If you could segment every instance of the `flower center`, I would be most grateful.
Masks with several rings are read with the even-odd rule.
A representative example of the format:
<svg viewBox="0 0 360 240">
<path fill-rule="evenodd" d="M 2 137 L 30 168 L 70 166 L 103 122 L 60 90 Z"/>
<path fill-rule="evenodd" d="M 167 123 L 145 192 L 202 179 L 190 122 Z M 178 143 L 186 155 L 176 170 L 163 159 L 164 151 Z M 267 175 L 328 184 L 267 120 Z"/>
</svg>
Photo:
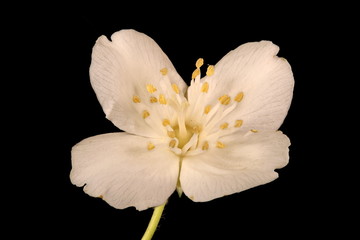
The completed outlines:
<svg viewBox="0 0 360 240">
<path fill-rule="evenodd" d="M 175 127 L 174 132 L 175 130 L 175 136 L 178 140 L 179 141 L 178 144 L 178 148 L 182 149 L 184 145 L 189 142 L 189 141 L 193 135 L 194 134 L 190 131 L 186 131 L 185 134 L 181 134 L 180 136 L 179 126 Z"/>
<path fill-rule="evenodd" d="M 179 126 L 176 126 L 173 128 L 175 133 L 175 138 L 177 138 L 178 142 L 178 148 L 182 149 L 192 138 L 195 135 L 193 134 L 197 134 L 197 136 L 195 136 L 196 140 L 195 145 L 197 142 L 198 135 L 200 132 L 200 127 L 196 125 L 194 126 L 189 125 L 185 124 L 185 130 L 184 132 L 180 132 Z"/>
<path fill-rule="evenodd" d="M 151 128 L 165 134 L 169 149 L 181 158 L 186 155 L 193 156 L 215 148 L 225 149 L 228 143 L 222 141 L 222 137 L 230 134 L 236 131 L 243 125 L 243 120 L 235 118 L 228 117 L 231 112 L 242 102 L 244 95 L 243 91 L 231 91 L 218 94 L 215 99 L 210 96 L 215 93 L 214 87 L 209 79 L 201 81 L 201 75 L 200 68 L 203 64 L 203 59 L 200 58 L 196 63 L 196 69 L 192 75 L 191 88 L 188 89 L 186 97 L 181 88 L 175 83 L 171 82 L 168 76 L 171 72 L 166 68 L 160 69 L 161 77 L 158 82 L 148 83 L 141 89 L 139 89 L 133 94 L 132 99 L 134 106 L 146 124 Z M 214 65 L 209 65 L 205 76 L 210 77 L 214 75 L 215 69 Z M 156 148 L 156 144 L 149 142 L 146 148 L 150 151 Z"/>
</svg>

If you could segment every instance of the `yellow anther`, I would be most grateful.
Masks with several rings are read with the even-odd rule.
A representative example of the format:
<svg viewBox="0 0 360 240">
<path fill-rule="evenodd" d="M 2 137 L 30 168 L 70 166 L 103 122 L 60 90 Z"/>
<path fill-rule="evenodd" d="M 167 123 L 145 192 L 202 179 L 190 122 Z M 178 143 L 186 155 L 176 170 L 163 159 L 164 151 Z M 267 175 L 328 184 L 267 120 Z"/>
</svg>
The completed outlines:
<svg viewBox="0 0 360 240">
<path fill-rule="evenodd" d="M 99 195 L 98 198 L 103 199 L 103 195 Z"/>
<path fill-rule="evenodd" d="M 154 149 L 156 147 L 151 143 L 152 142 L 148 143 L 147 148 L 149 151 Z"/>
<path fill-rule="evenodd" d="M 176 145 L 176 141 L 177 140 L 173 139 L 169 142 L 169 147 L 174 148 Z"/>
<path fill-rule="evenodd" d="M 208 82 L 204 82 L 201 88 L 201 92 L 207 93 L 209 88 L 209 86 Z"/>
<path fill-rule="evenodd" d="M 204 64 L 204 62 L 203 58 L 199 58 L 196 62 L 196 67 L 199 68 Z"/>
<path fill-rule="evenodd" d="M 165 96 L 162 94 L 160 94 L 159 97 L 159 103 L 162 104 L 167 104 L 167 102 Z"/>
<path fill-rule="evenodd" d="M 149 93 L 153 93 L 158 90 L 151 84 L 147 84 L 146 87 L 146 88 Z"/>
<path fill-rule="evenodd" d="M 244 94 L 245 93 L 241 92 L 239 93 L 238 93 L 234 99 L 235 101 L 239 102 L 243 99 L 244 95 Z"/>
<path fill-rule="evenodd" d="M 206 75 L 209 76 L 213 75 L 214 73 L 215 68 L 214 65 L 209 65 L 207 69 Z"/>
<path fill-rule="evenodd" d="M 207 105 L 204 110 L 204 113 L 207 114 L 209 113 L 211 109 L 211 105 Z"/>
<path fill-rule="evenodd" d="M 251 129 L 250 131 L 254 133 L 257 133 L 259 131 L 255 129 Z"/>
<path fill-rule="evenodd" d="M 205 141 L 202 147 L 202 150 L 208 150 L 209 149 L 209 145 L 207 141 Z"/>
<path fill-rule="evenodd" d="M 141 101 L 140 97 L 138 96 L 133 96 L 133 102 L 136 103 L 140 103 Z"/>
<path fill-rule="evenodd" d="M 174 83 L 173 82 L 172 87 L 173 89 L 176 94 L 179 94 L 179 90 L 178 86 Z"/>
<path fill-rule="evenodd" d="M 162 123 L 163 126 L 166 126 L 170 125 L 170 121 L 168 119 L 164 119 Z"/>
<path fill-rule="evenodd" d="M 194 79 L 200 74 L 200 70 L 198 67 L 197 70 L 196 68 L 192 74 L 192 79 Z"/>
<path fill-rule="evenodd" d="M 167 131 L 167 135 L 171 138 L 175 138 L 175 132 L 173 131 Z"/>
<path fill-rule="evenodd" d="M 167 68 L 166 68 L 164 68 L 160 70 L 161 74 L 165 76 L 166 74 L 167 76 L 168 70 Z"/>
<path fill-rule="evenodd" d="M 220 129 L 226 129 L 227 128 L 229 124 L 228 123 L 224 123 L 220 125 Z"/>
<path fill-rule="evenodd" d="M 143 119 L 144 119 L 150 116 L 150 113 L 146 110 L 144 110 L 142 114 Z"/>
<path fill-rule="evenodd" d="M 153 103 L 159 102 L 158 101 L 158 99 L 156 97 L 152 96 L 150 98 L 150 102 Z"/>
<path fill-rule="evenodd" d="M 241 127 L 243 123 L 243 120 L 236 120 L 235 123 L 234 127 Z"/>
<path fill-rule="evenodd" d="M 230 102 L 231 99 L 228 95 L 224 95 L 222 96 L 217 100 L 219 100 L 221 104 L 226 105 L 228 105 Z"/>
<path fill-rule="evenodd" d="M 218 141 L 216 144 L 216 147 L 219 148 L 224 148 L 225 146 L 222 142 Z"/>
</svg>

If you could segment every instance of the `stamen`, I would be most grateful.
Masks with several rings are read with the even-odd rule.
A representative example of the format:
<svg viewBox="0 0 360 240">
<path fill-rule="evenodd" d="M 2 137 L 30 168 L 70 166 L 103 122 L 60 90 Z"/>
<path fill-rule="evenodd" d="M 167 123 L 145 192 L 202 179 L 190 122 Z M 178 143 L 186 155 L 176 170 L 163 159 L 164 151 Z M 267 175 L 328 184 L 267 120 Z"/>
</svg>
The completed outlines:
<svg viewBox="0 0 360 240">
<path fill-rule="evenodd" d="M 133 102 L 136 103 L 140 103 L 141 101 L 140 97 L 135 95 L 133 97 Z"/>
<path fill-rule="evenodd" d="M 175 138 L 175 136 L 176 136 L 174 131 L 167 131 L 167 135 L 171 138 Z"/>
<path fill-rule="evenodd" d="M 230 102 L 231 99 L 228 95 L 224 95 L 222 96 L 217 100 L 219 100 L 221 104 L 226 105 L 228 105 Z"/>
<path fill-rule="evenodd" d="M 220 125 L 220 129 L 226 129 L 227 128 L 229 124 L 228 123 L 224 123 Z"/>
<path fill-rule="evenodd" d="M 207 93 L 209 88 L 209 86 L 208 82 L 207 82 L 203 83 L 203 84 L 201 88 L 201 92 Z"/>
<path fill-rule="evenodd" d="M 147 149 L 150 151 L 154 149 L 155 147 L 150 141 L 147 146 Z"/>
<path fill-rule="evenodd" d="M 151 84 L 147 84 L 146 87 L 146 88 L 149 93 L 153 93 L 158 90 Z"/>
<path fill-rule="evenodd" d="M 150 102 L 153 103 L 159 102 L 158 101 L 158 99 L 156 97 L 152 96 L 150 98 Z"/>
<path fill-rule="evenodd" d="M 173 139 L 169 142 L 169 147 L 174 148 L 176 145 L 176 141 L 177 140 Z"/>
<path fill-rule="evenodd" d="M 197 70 L 196 68 L 192 74 L 192 79 L 194 79 L 200 74 L 200 70 L 198 67 Z"/>
<path fill-rule="evenodd" d="M 168 70 L 167 68 L 166 68 L 164 68 L 160 70 L 161 74 L 165 76 L 166 74 L 167 76 Z"/>
<path fill-rule="evenodd" d="M 217 149 L 218 148 L 222 148 L 221 149 L 225 147 L 225 146 L 222 142 L 218 141 L 216 144 Z"/>
<path fill-rule="evenodd" d="M 144 119 L 150 116 L 150 113 L 146 110 L 144 110 L 142 114 L 143 119 Z"/>
<path fill-rule="evenodd" d="M 198 141 L 198 134 L 196 133 L 194 133 L 187 143 L 182 147 L 182 153 L 186 153 L 190 148 L 192 148 L 196 147 L 196 145 Z M 179 145 L 180 147 L 180 144 Z"/>
<path fill-rule="evenodd" d="M 162 123 L 163 126 L 166 126 L 170 125 L 170 121 L 168 119 L 164 119 Z"/>
<path fill-rule="evenodd" d="M 245 93 L 241 92 L 239 93 L 238 93 L 234 99 L 235 101 L 239 102 L 243 99 L 244 95 L 244 94 Z"/>
<path fill-rule="evenodd" d="M 207 114 L 209 113 L 211 109 L 211 105 L 207 105 L 204 110 L 204 113 Z"/>
<path fill-rule="evenodd" d="M 210 76 L 214 74 L 214 69 L 215 71 L 214 65 L 209 65 L 207 69 L 206 75 L 209 76 Z"/>
<path fill-rule="evenodd" d="M 196 67 L 199 68 L 204 64 L 204 62 L 203 58 L 199 58 L 196 62 Z"/>
<path fill-rule="evenodd" d="M 162 104 L 167 104 L 167 102 L 165 96 L 162 94 L 160 94 L 159 97 L 159 103 Z"/>
<path fill-rule="evenodd" d="M 205 141 L 202 147 L 202 150 L 208 150 L 209 148 L 209 143 L 206 141 Z"/>
<path fill-rule="evenodd" d="M 238 127 L 237 128 L 242 126 L 243 122 L 243 120 L 236 120 L 235 123 L 234 127 Z"/>
<path fill-rule="evenodd" d="M 179 94 L 179 90 L 178 86 L 174 83 L 173 82 L 172 87 L 173 89 L 176 94 Z"/>
<path fill-rule="evenodd" d="M 254 133 L 257 133 L 259 131 L 255 129 L 251 129 L 250 131 Z"/>
</svg>

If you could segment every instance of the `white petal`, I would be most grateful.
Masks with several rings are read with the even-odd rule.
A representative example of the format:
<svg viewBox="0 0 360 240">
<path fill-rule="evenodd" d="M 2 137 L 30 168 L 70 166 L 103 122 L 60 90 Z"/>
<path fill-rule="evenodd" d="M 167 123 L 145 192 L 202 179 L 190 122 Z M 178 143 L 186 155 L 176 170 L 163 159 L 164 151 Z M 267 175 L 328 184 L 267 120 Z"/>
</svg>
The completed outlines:
<svg viewBox="0 0 360 240">
<path fill-rule="evenodd" d="M 72 150 L 72 168 L 70 176 L 72 183 L 80 187 L 85 185 L 84 190 L 86 193 L 94 197 L 101 197 L 113 207 L 121 209 L 132 206 L 135 206 L 138 210 L 142 210 L 163 204 L 175 190 L 177 182 L 179 166 L 179 161 L 178 157 L 168 150 L 167 145 L 156 140 L 122 133 L 111 133 L 88 138 L 75 145 Z M 148 143 L 152 143 L 156 147 L 151 150 L 148 150 Z"/>
<path fill-rule="evenodd" d="M 91 83 L 106 115 L 117 127 L 127 132 L 148 137 L 158 136 L 157 127 L 161 126 L 161 118 L 169 118 L 177 111 L 165 110 L 163 105 L 150 103 L 150 96 L 159 98 L 159 94 L 163 94 L 168 97 L 169 92 L 173 92 L 171 85 L 172 83 L 177 84 L 182 94 L 186 89 L 186 85 L 176 71 L 171 62 L 158 45 L 149 37 L 144 34 L 131 30 L 123 30 L 113 34 L 110 41 L 104 36 L 99 37 L 93 49 L 90 70 Z M 151 85 L 158 90 L 152 94 L 147 91 L 146 85 Z M 150 117 L 145 122 L 142 114 L 145 110 L 150 113 Z M 167 75 L 163 76 L 160 70 L 166 68 L 168 71 Z M 133 102 L 134 96 L 141 100 L 141 104 Z M 156 115 L 157 119 L 153 119 Z"/>
<path fill-rule="evenodd" d="M 243 136 L 233 135 L 218 139 L 226 146 L 222 149 L 210 146 L 207 152 L 193 157 L 184 157 L 181 170 L 180 179 L 182 189 L 187 196 L 194 201 L 207 201 L 227 195 L 235 193 L 263 184 L 267 183 L 277 178 L 278 174 L 273 170 L 284 166 L 289 162 L 288 149 L 290 142 L 288 138 L 279 131 L 275 132 L 267 132 L 249 133 Z"/>
<path fill-rule="evenodd" d="M 280 127 L 288 111 L 292 98 L 294 83 L 293 75 L 289 63 L 284 59 L 276 56 L 279 50 L 277 46 L 268 41 L 262 41 L 243 44 L 223 57 L 215 66 L 215 71 L 213 75 L 209 77 L 204 77 L 199 84 L 208 82 L 209 88 L 207 93 L 201 93 L 197 90 L 194 94 L 200 97 L 201 106 L 211 105 L 213 107 L 220 102 L 218 98 L 226 94 L 232 99 L 228 105 L 221 105 L 218 111 L 220 115 L 230 107 L 235 107 L 225 118 L 219 117 L 213 125 L 218 125 L 219 121 L 226 122 L 230 124 L 237 120 L 243 120 L 242 130 L 247 131 L 251 129 L 276 130 Z M 244 94 L 243 98 L 238 104 L 234 99 L 240 91 Z M 189 87 L 188 93 L 192 93 L 192 89 L 200 88 L 195 84 Z"/>
</svg>

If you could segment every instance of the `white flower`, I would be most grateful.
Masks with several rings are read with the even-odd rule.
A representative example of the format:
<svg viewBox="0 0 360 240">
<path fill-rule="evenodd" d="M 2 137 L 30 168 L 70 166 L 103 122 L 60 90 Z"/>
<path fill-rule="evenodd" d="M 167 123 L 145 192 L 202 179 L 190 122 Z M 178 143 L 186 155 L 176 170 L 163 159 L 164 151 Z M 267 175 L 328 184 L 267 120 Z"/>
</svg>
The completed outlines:
<svg viewBox="0 0 360 240">
<path fill-rule="evenodd" d="M 176 189 L 197 202 L 207 201 L 227 195 L 239 192 L 274 180 L 279 176 L 274 170 L 285 166 L 288 162 L 289 139 L 278 130 L 288 111 L 292 97 L 294 81 L 290 65 L 285 59 L 276 56 L 279 50 L 277 46 L 268 41 L 246 43 L 231 51 L 214 66 L 208 65 L 205 78 L 200 76 L 200 67 L 204 64 L 201 58 L 196 63 L 196 69 L 193 73 L 190 88 L 185 84 L 168 58 L 154 41 L 144 34 L 131 30 L 123 30 L 113 34 L 110 42 L 104 35 L 98 39 L 93 49 L 90 71 L 91 84 L 108 119 L 123 132 L 100 135 L 88 138 L 75 145 L 72 150 L 72 162 L 71 181 L 78 186 L 83 186 L 86 193 L 95 197 L 101 197 L 113 207 L 121 209 L 132 206 L 142 210 L 163 204 Z"/>
</svg>

